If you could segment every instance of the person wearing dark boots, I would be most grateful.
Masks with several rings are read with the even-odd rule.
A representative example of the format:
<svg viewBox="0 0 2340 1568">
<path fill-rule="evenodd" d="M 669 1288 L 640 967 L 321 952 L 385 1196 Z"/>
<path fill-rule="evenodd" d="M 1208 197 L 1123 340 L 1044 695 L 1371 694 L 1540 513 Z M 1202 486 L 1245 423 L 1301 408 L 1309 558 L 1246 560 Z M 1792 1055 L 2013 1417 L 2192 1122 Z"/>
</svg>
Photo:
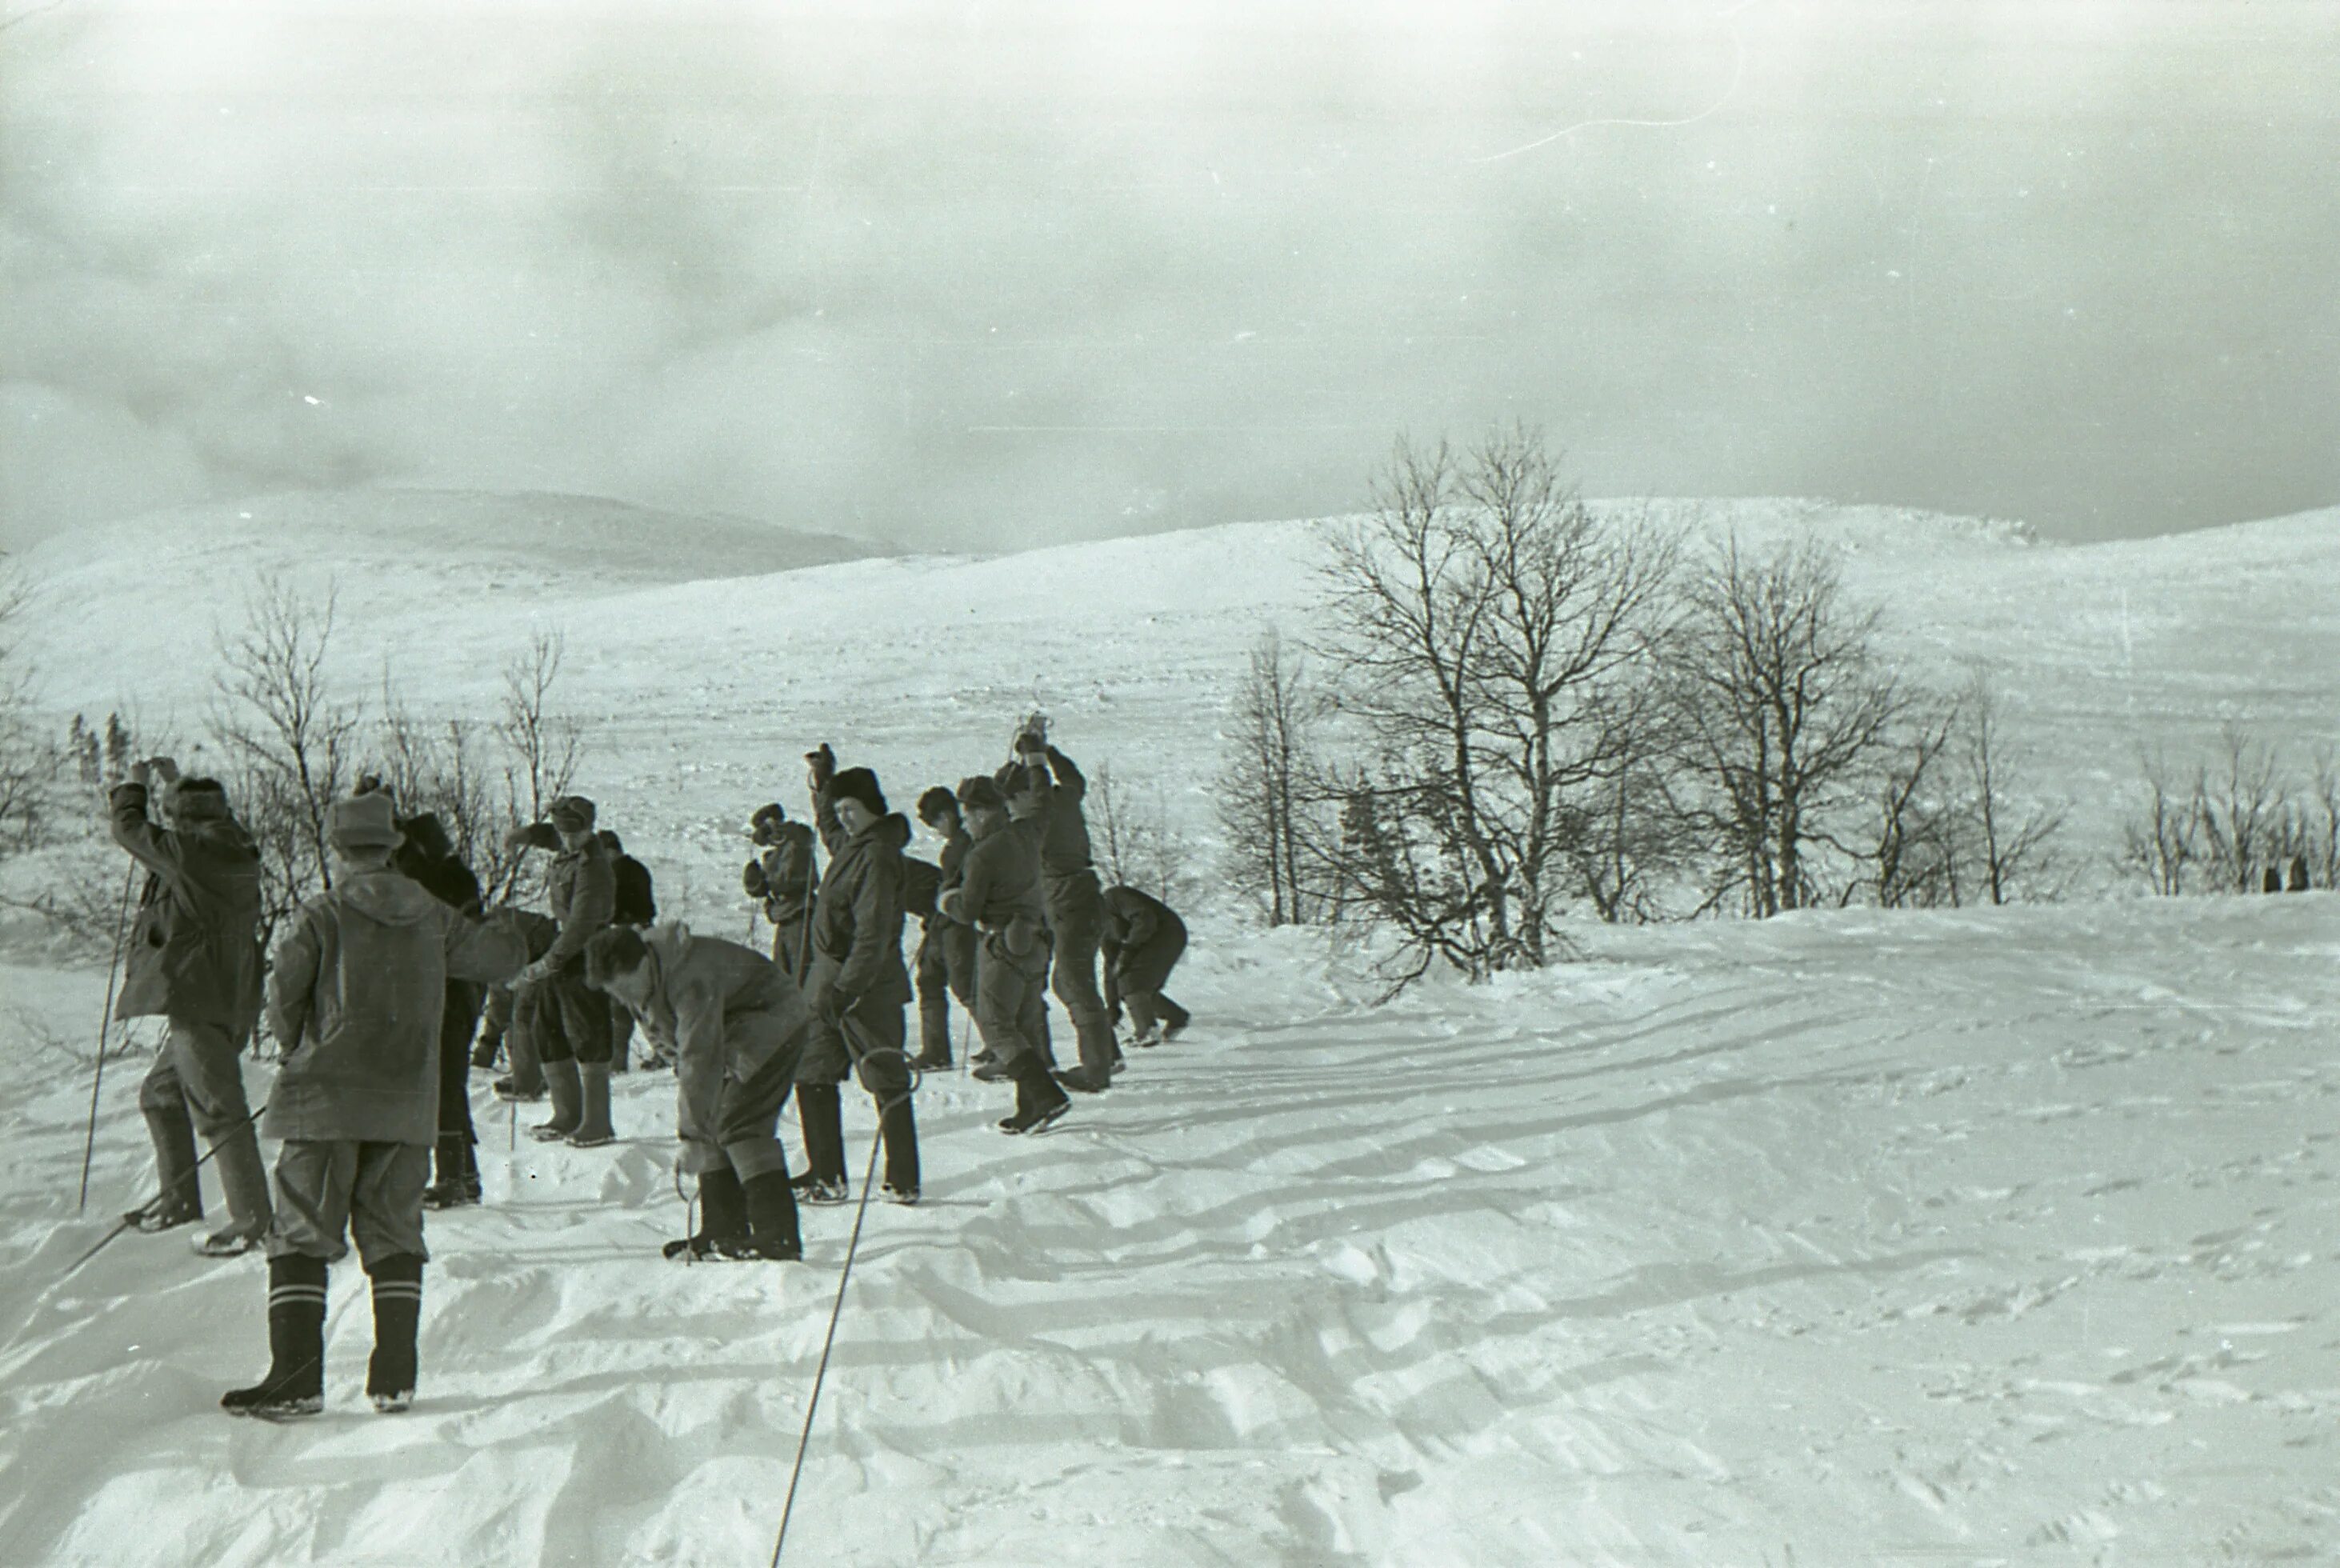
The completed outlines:
<svg viewBox="0 0 2340 1568">
<path fill-rule="evenodd" d="M 1133 1026 L 1135 1045 L 1147 1047 L 1174 1038 L 1190 1023 L 1190 1014 L 1162 991 L 1168 977 L 1186 948 L 1187 934 L 1181 918 L 1165 903 L 1133 887 L 1115 886 L 1104 893 L 1105 925 L 1101 948 L 1106 972 L 1106 1000 L 1115 1017 L 1125 1006 Z"/>
<path fill-rule="evenodd" d="M 585 985 L 582 949 L 590 938 L 610 924 L 615 907 L 615 877 L 608 851 L 594 834 L 594 803 L 580 795 L 557 798 L 548 809 L 548 820 L 517 830 L 509 840 L 513 847 L 560 848 L 547 878 L 548 906 L 560 931 L 545 955 L 522 970 L 522 983 L 541 988 L 532 1003 L 521 1001 L 552 1103 L 550 1118 L 530 1130 L 539 1142 L 565 1142 L 579 1147 L 602 1146 L 616 1141 L 610 1114 L 610 1017 L 606 998 Z"/>
<path fill-rule="evenodd" d="M 440 1022 L 447 978 L 496 982 L 525 962 L 524 943 L 508 923 L 470 921 L 392 868 L 399 836 L 388 797 L 376 793 L 332 803 L 327 831 L 337 865 L 332 888 L 303 903 L 276 947 L 266 984 L 272 1032 L 290 1048 L 265 1111 L 266 1132 L 283 1141 L 275 1169 L 276 1206 L 267 1237 L 270 1369 L 261 1383 L 225 1393 L 220 1403 L 229 1414 L 282 1420 L 322 1410 L 328 1267 L 355 1243 L 372 1285 L 375 1335 L 366 1389 L 379 1413 L 408 1409 L 418 1384 L 417 1338 L 425 1260 L 422 1196 L 438 1129 Z"/>
<path fill-rule="evenodd" d="M 771 959 L 784 967 L 801 987 L 809 968 L 808 919 L 820 877 L 813 832 L 806 824 L 788 820 L 783 807 L 775 801 L 758 809 L 750 821 L 751 839 L 761 850 L 743 869 L 743 888 L 750 898 L 761 900 L 763 914 L 772 928 Z"/>
<path fill-rule="evenodd" d="M 798 1113 L 809 1168 L 798 1189 L 811 1201 L 841 1201 L 847 1191 L 838 1087 L 851 1070 L 877 1103 L 885 1164 L 883 1196 L 898 1204 L 917 1202 L 921 1173 L 907 1062 L 904 1010 L 912 995 L 903 958 L 902 849 L 911 837 L 905 819 L 889 812 L 876 774 L 865 767 L 838 770 L 827 743 L 808 756 L 817 819 L 828 858 L 811 915 L 812 961 L 806 992 L 816 1018 L 798 1075 Z"/>
<path fill-rule="evenodd" d="M 451 976 L 445 986 L 439 1056 L 439 1132 L 434 1149 L 434 1176 L 422 1198 L 427 1208 L 441 1209 L 480 1203 L 482 1195 L 470 1099 L 468 1048 L 484 1003 L 483 987 Z M 481 915 L 481 891 L 476 877 L 458 854 L 436 813 L 425 812 L 394 820 L 402 840 L 393 854 L 392 867 L 457 913 L 476 920 Z"/>
<path fill-rule="evenodd" d="M 1046 922 L 1052 936 L 1051 987 L 1074 1021 L 1081 1066 L 1057 1074 L 1066 1086 L 1086 1093 L 1106 1090 L 1120 1059 L 1109 1014 L 1097 981 L 1098 954 L 1103 928 L 1102 888 L 1095 870 L 1083 805 L 1086 784 L 1078 769 L 1028 722 L 1014 743 L 1038 803 L 1042 878 Z"/>
<path fill-rule="evenodd" d="M 987 1049 L 1016 1087 L 1016 1110 L 997 1124 L 1002 1132 L 1017 1135 L 1039 1131 L 1063 1116 L 1070 1101 L 1048 1070 L 1039 1044 L 1045 1026 L 1045 979 L 1047 948 L 1040 931 L 1043 908 L 1036 849 L 1031 837 L 1010 827 L 1005 796 L 992 778 L 977 775 L 961 781 L 957 797 L 973 840 L 962 866 L 961 883 L 940 898 L 941 914 L 979 933 L 976 968 L 974 1019 Z"/>
<path fill-rule="evenodd" d="M 588 980 L 633 1013 L 649 1038 L 665 1045 L 676 1060 L 681 1168 L 699 1176 L 699 1228 L 664 1248 L 668 1258 L 798 1260 L 803 1255 L 798 1209 L 776 1124 L 792 1087 L 811 1017 L 798 989 L 782 968 L 743 945 L 693 935 L 679 921 L 643 933 L 623 926 L 604 931 L 587 945 Z"/>
<path fill-rule="evenodd" d="M 595 835 L 611 858 L 614 891 L 611 924 L 643 931 L 655 923 L 657 917 L 654 881 L 647 866 L 625 852 L 620 837 L 614 830 L 601 829 Z M 615 1075 L 630 1071 L 630 1050 L 635 1019 L 625 1005 L 612 998 L 609 1004 L 610 1037 L 610 1070 Z"/>
<path fill-rule="evenodd" d="M 253 841 L 232 814 L 223 787 L 208 778 L 182 779 L 170 758 L 137 763 L 109 799 L 113 839 L 147 870 L 114 1017 L 164 1017 L 169 1031 L 138 1096 L 156 1156 L 158 1196 L 124 1218 L 149 1234 L 199 1221 L 203 1214 L 194 1136 L 200 1130 L 218 1164 L 231 1223 L 197 1241 L 203 1255 L 233 1256 L 258 1248 L 272 1217 L 267 1181 L 243 1082 L 240 1057 L 262 1010 L 261 861 Z M 167 828 L 149 819 L 150 791 L 157 782 L 166 789 Z"/>
<path fill-rule="evenodd" d="M 923 1071 L 943 1071 L 951 1068 L 950 1004 L 953 998 L 972 1017 L 975 962 L 975 933 L 970 927 L 940 916 L 938 908 L 921 913 L 921 937 L 913 965 L 920 1017 L 921 1049 L 912 1065 Z M 966 855 L 972 845 L 956 798 L 950 789 L 937 785 L 922 793 L 917 805 L 920 821 L 943 842 L 937 868 L 935 899 L 962 885 Z"/>
</svg>

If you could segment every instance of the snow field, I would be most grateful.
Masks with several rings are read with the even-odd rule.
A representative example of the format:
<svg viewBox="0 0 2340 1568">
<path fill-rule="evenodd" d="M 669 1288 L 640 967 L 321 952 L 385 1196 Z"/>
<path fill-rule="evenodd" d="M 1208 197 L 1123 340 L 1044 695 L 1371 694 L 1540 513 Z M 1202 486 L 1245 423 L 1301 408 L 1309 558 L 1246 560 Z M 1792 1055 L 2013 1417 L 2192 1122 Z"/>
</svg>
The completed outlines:
<svg viewBox="0 0 2340 1568">
<path fill-rule="evenodd" d="M 1930 916 L 1817 915 L 1756 927 L 1607 934 L 1588 964 L 1475 991 L 1436 986 L 1380 1011 L 1342 998 L 1305 939 L 1259 939 L 1237 961 L 1202 957 L 1185 997 L 1203 1022 L 1028 1145 L 990 1132 L 1005 1091 L 939 1076 L 920 1091 L 927 1202 L 871 1210 L 818 1421 L 789 1546 L 863 1563 L 1368 1563 L 2024 1562 L 2093 1552 L 2116 1561 L 2325 1560 L 2340 1533 L 2335 1108 L 2340 900 L 2325 896 Z M 852 1211 L 811 1208 L 803 1267 L 663 1265 L 655 1249 L 684 1222 L 669 1177 L 664 1082 L 621 1079 L 616 1152 L 506 1144 L 504 1117 L 481 1095 L 489 1206 L 432 1217 L 421 1402 L 408 1418 L 375 1418 L 359 1398 L 369 1325 L 361 1275 L 336 1268 L 326 1417 L 281 1428 L 222 1421 L 212 1402 L 263 1357 L 261 1268 L 196 1260 L 176 1238 L 123 1237 L 61 1287 L 46 1283 L 100 1228 L 69 1216 L 85 1078 L 58 1070 L 9 1111 L 5 1462 L 19 1500 L 0 1517 L 0 1557 L 55 1562 L 748 1562 L 767 1556 Z M 96 1185 L 106 1214 L 143 1179 L 129 1071 L 112 1078 Z M 872 1120 L 858 1105 L 848 1122 L 858 1172 Z"/>
</svg>

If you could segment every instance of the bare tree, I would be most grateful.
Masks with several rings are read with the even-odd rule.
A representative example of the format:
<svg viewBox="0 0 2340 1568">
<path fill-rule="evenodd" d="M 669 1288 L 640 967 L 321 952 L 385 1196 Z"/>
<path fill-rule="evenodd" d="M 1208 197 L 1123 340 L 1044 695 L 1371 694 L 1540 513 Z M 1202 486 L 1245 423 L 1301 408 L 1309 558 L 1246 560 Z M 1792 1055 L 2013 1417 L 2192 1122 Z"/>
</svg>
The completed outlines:
<svg viewBox="0 0 2340 1568">
<path fill-rule="evenodd" d="M 2262 868 L 2280 857 L 2286 838 L 2285 823 L 2295 812 L 2276 751 L 2230 722 L 2221 729 L 2221 755 L 2216 763 L 2196 768 L 2193 803 L 2206 870 L 2219 887 L 2237 892 L 2256 891 Z"/>
<path fill-rule="evenodd" d="M 553 710 L 550 701 L 564 658 L 565 643 L 560 633 L 539 630 L 533 634 L 528 650 L 506 665 L 504 698 L 495 731 L 507 754 L 502 775 L 505 830 L 541 820 L 551 801 L 569 791 L 582 753 L 582 734 L 574 719 Z M 522 857 L 502 850 L 503 834 L 498 833 L 480 868 L 483 887 L 492 889 L 491 902 L 513 896 L 520 885 Z"/>
<path fill-rule="evenodd" d="M 1962 719 L 1956 743 L 1969 799 L 1978 892 L 1994 906 L 2010 903 L 2025 893 L 2053 898 L 2057 891 L 2054 845 L 2065 824 L 2067 811 L 2060 806 L 2022 800 L 2021 757 L 2006 743 L 1999 697 L 1988 680 L 1978 673 L 1960 700 Z"/>
<path fill-rule="evenodd" d="M 362 710 L 332 692 L 325 670 L 334 621 L 336 595 L 330 588 L 322 602 L 306 599 L 283 579 L 265 575 L 248 599 L 242 629 L 221 636 L 213 729 L 230 760 L 230 787 L 240 818 L 261 850 L 263 866 L 263 938 L 311 893 L 332 885 L 326 832 L 330 807 L 354 781 Z"/>
<path fill-rule="evenodd" d="M 58 775 L 61 759 L 35 719 L 33 701 L 34 674 L 22 645 L 21 628 L 29 600 L 29 585 L 13 565 L 0 567 L 0 851 L 31 847 L 42 832 L 48 794 Z"/>
<path fill-rule="evenodd" d="M 1668 646 L 1682 748 L 1680 763 L 1700 786 L 1691 809 L 1720 856 L 1708 906 L 1735 895 L 1760 918 L 1825 900 L 1823 858 L 1839 862 L 1838 893 L 1861 857 L 1845 838 L 1909 703 L 1873 650 L 1879 612 L 1848 600 L 1834 555 L 1808 540 L 1755 558 L 1734 537 L 1689 581 L 1685 617 Z"/>
<path fill-rule="evenodd" d="M 1272 629 L 1254 644 L 1233 705 L 1233 749 L 1218 779 L 1215 808 L 1227 839 L 1225 867 L 1230 885 L 1264 905 L 1271 928 L 1324 918 L 1332 902 L 1327 873 L 1315 849 L 1323 835 L 1314 829 L 1318 731 L 1331 707 L 1328 698 L 1313 683 L 1302 657 L 1287 650 Z"/>
<path fill-rule="evenodd" d="M 1913 701 L 1909 702 L 1901 733 L 1886 759 L 1876 789 L 1877 825 L 1869 889 L 1878 907 L 1885 908 L 1956 906 L 1961 901 L 1964 826 L 1957 803 L 1945 796 L 1949 759 L 1961 712 L 1955 701 Z M 1843 901 L 1849 901 L 1853 885 L 1848 884 Z"/>
<path fill-rule="evenodd" d="M 1206 887 L 1195 871 L 1191 846 L 1174 822 L 1158 786 L 1150 791 L 1135 789 L 1117 779 L 1109 761 L 1091 767 L 1084 802 L 1099 868 L 1107 884 L 1135 887 L 1175 908 L 1191 909 Z"/>
<path fill-rule="evenodd" d="M 1641 646 L 1639 633 L 1672 568 L 1672 544 L 1643 528 L 1601 526 L 1591 517 L 1537 433 L 1518 428 L 1492 434 L 1459 458 L 1443 444 L 1425 452 L 1400 442 L 1365 521 L 1332 535 L 1325 574 L 1330 630 L 1321 647 L 1338 675 L 1342 710 L 1365 731 L 1370 759 L 1336 780 L 1345 816 L 1340 876 L 1368 919 L 1401 936 L 1394 983 L 1402 987 L 1443 958 L 1475 979 L 1505 968 L 1540 966 L 1565 950 L 1558 920 L 1576 894 L 1576 859 L 1594 790 L 1630 764 L 1638 737 L 1619 727 L 1611 689 L 1631 677 Z"/>
<path fill-rule="evenodd" d="M 2124 825 L 2120 865 L 2143 879 L 2154 894 L 2173 898 L 2188 891 L 2194 866 L 2200 859 L 2199 822 L 2191 797 L 2176 789 L 2168 780 L 2166 763 L 2158 755 L 2141 759 L 2146 800 Z"/>
</svg>

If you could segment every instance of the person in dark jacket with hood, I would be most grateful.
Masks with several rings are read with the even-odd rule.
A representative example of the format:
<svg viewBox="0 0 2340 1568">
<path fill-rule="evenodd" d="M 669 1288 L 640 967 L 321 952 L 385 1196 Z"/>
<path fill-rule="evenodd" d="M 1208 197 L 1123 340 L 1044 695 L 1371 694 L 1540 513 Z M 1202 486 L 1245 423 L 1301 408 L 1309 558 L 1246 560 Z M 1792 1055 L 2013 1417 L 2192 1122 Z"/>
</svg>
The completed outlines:
<svg viewBox="0 0 2340 1568">
<path fill-rule="evenodd" d="M 911 837 L 906 819 L 888 810 L 876 774 L 866 767 L 837 770 L 833 753 L 826 743 L 808 758 L 817 818 L 828 859 L 812 912 L 810 939 L 813 955 L 807 993 L 816 1019 L 797 1076 L 799 1120 L 809 1169 L 798 1186 L 809 1202 L 842 1201 L 848 1193 L 838 1087 L 852 1070 L 878 1104 L 885 1161 L 884 1196 L 896 1203 L 916 1203 L 920 1191 L 920 1166 L 905 1045 L 905 1009 L 912 996 L 901 949 L 904 921 L 902 850 Z"/>
<path fill-rule="evenodd" d="M 1043 908 L 1036 841 L 1009 821 L 1006 799 L 992 778 L 977 775 L 961 781 L 957 797 L 973 837 L 959 885 L 941 896 L 940 913 L 980 933 L 976 968 L 975 1020 L 991 1056 L 1017 1088 L 1016 1111 L 996 1124 L 1005 1134 L 1037 1132 L 1065 1114 L 1069 1099 L 1048 1071 L 1044 1047 L 1047 946 L 1041 928 Z"/>
<path fill-rule="evenodd" d="M 1162 991 L 1168 977 L 1186 948 L 1187 934 L 1181 918 L 1165 903 L 1134 887 L 1115 886 L 1104 893 L 1105 923 L 1101 950 L 1106 971 L 1105 997 L 1116 1018 L 1125 1006 L 1134 1027 L 1133 1044 L 1145 1047 L 1174 1038 L 1190 1023 L 1190 1014 Z"/>
<path fill-rule="evenodd" d="M 761 852 L 742 869 L 743 890 L 751 898 L 761 901 L 762 913 L 772 928 L 771 958 L 787 969 L 800 987 L 805 983 L 810 962 L 808 922 L 820 876 L 813 830 L 805 824 L 788 820 L 782 806 L 774 801 L 758 809 L 750 821 L 751 840 Z"/>
<path fill-rule="evenodd" d="M 645 864 L 625 852 L 620 837 L 613 830 L 599 829 L 595 836 L 611 858 L 613 882 L 612 926 L 645 930 L 658 919 L 653 877 Z M 630 1043 L 635 1023 L 634 1015 L 614 997 L 609 1000 L 610 1039 L 610 1069 L 613 1074 L 628 1073 Z"/>
<path fill-rule="evenodd" d="M 156 1157 L 159 1188 L 156 1197 L 124 1217 L 141 1231 L 158 1232 L 203 1217 L 194 1135 L 200 1130 L 218 1164 L 231 1223 L 197 1244 L 206 1255 L 229 1256 L 256 1249 L 272 1219 L 272 1205 L 238 1059 L 255 1027 L 261 1007 L 261 861 L 251 839 L 233 816 L 223 787 L 210 778 L 182 779 L 170 758 L 136 764 L 110 799 L 112 837 L 147 871 L 114 1017 L 164 1017 L 169 1033 L 138 1095 Z M 149 819 L 150 789 L 158 782 L 168 789 L 168 828 Z"/>
<path fill-rule="evenodd" d="M 438 1133 L 440 1020 L 448 978 L 484 983 L 506 978 L 524 963 L 525 945 L 508 924 L 471 922 L 394 869 L 391 857 L 400 839 L 388 797 L 376 793 L 333 803 L 328 827 L 338 871 L 332 888 L 303 903 L 276 947 L 267 983 L 267 1009 L 273 1034 L 289 1049 L 265 1111 L 265 1131 L 283 1141 L 275 1168 L 276 1212 L 268 1235 L 270 1371 L 259 1384 L 228 1392 L 220 1401 L 228 1413 L 281 1419 L 321 1411 L 328 1265 L 347 1255 L 352 1236 L 372 1284 L 375 1338 L 366 1386 L 378 1412 L 406 1410 L 417 1387 L 417 1340 L 425 1253 L 422 1196 Z"/>
<path fill-rule="evenodd" d="M 780 967 L 742 945 L 693 935 L 679 921 L 641 932 L 619 926 L 596 936 L 587 948 L 589 981 L 633 1012 L 649 1038 L 663 1045 L 676 1059 L 681 1168 L 699 1176 L 699 1226 L 692 1236 L 667 1244 L 668 1258 L 797 1260 L 802 1255 L 798 1211 L 776 1123 L 791 1089 L 811 1017 L 795 984 Z"/>
<path fill-rule="evenodd" d="M 610 924 L 615 910 L 615 874 L 609 852 L 594 834 L 594 802 L 572 794 L 556 799 L 547 809 L 548 820 L 516 830 L 508 840 L 511 848 L 559 848 L 547 877 L 548 908 L 560 928 L 550 950 L 522 971 L 523 985 L 539 988 L 536 997 L 521 996 L 515 1006 L 525 1014 L 551 1097 L 551 1118 L 530 1130 L 538 1142 L 563 1141 L 579 1147 L 602 1146 L 616 1141 L 610 1113 L 610 1020 L 607 1000 L 584 983 L 583 950 L 590 938 Z"/>
<path fill-rule="evenodd" d="M 434 1148 L 434 1178 L 424 1193 L 425 1206 L 439 1209 L 477 1204 L 482 1196 L 469 1092 L 467 1051 L 485 1001 L 485 987 L 451 975 L 445 987 L 439 1057 L 439 1134 Z M 394 819 L 402 840 L 393 853 L 392 866 L 448 908 L 472 920 L 481 915 L 481 892 L 476 877 L 458 853 L 437 814 L 427 811 Z M 370 793 L 366 785 L 379 781 L 362 780 L 359 793 Z"/>
</svg>

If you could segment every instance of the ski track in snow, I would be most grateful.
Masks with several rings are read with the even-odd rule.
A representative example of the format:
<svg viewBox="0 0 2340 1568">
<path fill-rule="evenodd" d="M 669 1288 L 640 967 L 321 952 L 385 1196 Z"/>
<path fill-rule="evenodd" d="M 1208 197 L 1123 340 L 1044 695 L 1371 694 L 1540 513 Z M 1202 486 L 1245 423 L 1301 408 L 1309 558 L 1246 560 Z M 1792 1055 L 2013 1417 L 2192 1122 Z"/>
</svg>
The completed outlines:
<svg viewBox="0 0 2340 1568">
<path fill-rule="evenodd" d="M 858 1563 L 1427 1563 L 2329 1560 L 2340 1533 L 2335 1224 L 2335 898 L 1880 917 L 1853 913 L 1596 938 L 1590 963 L 1474 991 L 1434 984 L 1378 1011 L 1340 1001 L 1305 939 L 1257 938 L 1235 964 L 1201 954 L 1185 997 L 1203 1022 L 1029 1144 L 990 1132 L 1004 1094 L 954 1076 L 921 1089 L 928 1203 L 871 1211 L 812 1444 L 789 1552 Z M 362 1411 L 365 1285 L 353 1264 L 334 1270 L 326 1416 L 283 1428 L 223 1420 L 213 1401 L 263 1360 L 262 1268 L 194 1259 L 179 1238 L 122 1237 L 63 1285 L 54 1276 L 103 1226 L 70 1215 L 86 1077 L 53 1062 L 6 1110 L 0 1562 L 749 1563 L 767 1559 L 851 1211 L 810 1209 L 803 1267 L 663 1265 L 655 1246 L 679 1226 L 659 1077 L 620 1079 L 618 1150 L 509 1146 L 503 1109 L 480 1095 L 488 1206 L 431 1218 L 422 1402 L 396 1421 Z M 140 1186 L 134 1062 L 109 1076 L 93 1211 L 110 1214 Z M 46 996 L 94 1014 L 91 978 L 45 976 Z M 858 1172 L 871 1119 L 859 1106 L 848 1122 Z"/>
</svg>

